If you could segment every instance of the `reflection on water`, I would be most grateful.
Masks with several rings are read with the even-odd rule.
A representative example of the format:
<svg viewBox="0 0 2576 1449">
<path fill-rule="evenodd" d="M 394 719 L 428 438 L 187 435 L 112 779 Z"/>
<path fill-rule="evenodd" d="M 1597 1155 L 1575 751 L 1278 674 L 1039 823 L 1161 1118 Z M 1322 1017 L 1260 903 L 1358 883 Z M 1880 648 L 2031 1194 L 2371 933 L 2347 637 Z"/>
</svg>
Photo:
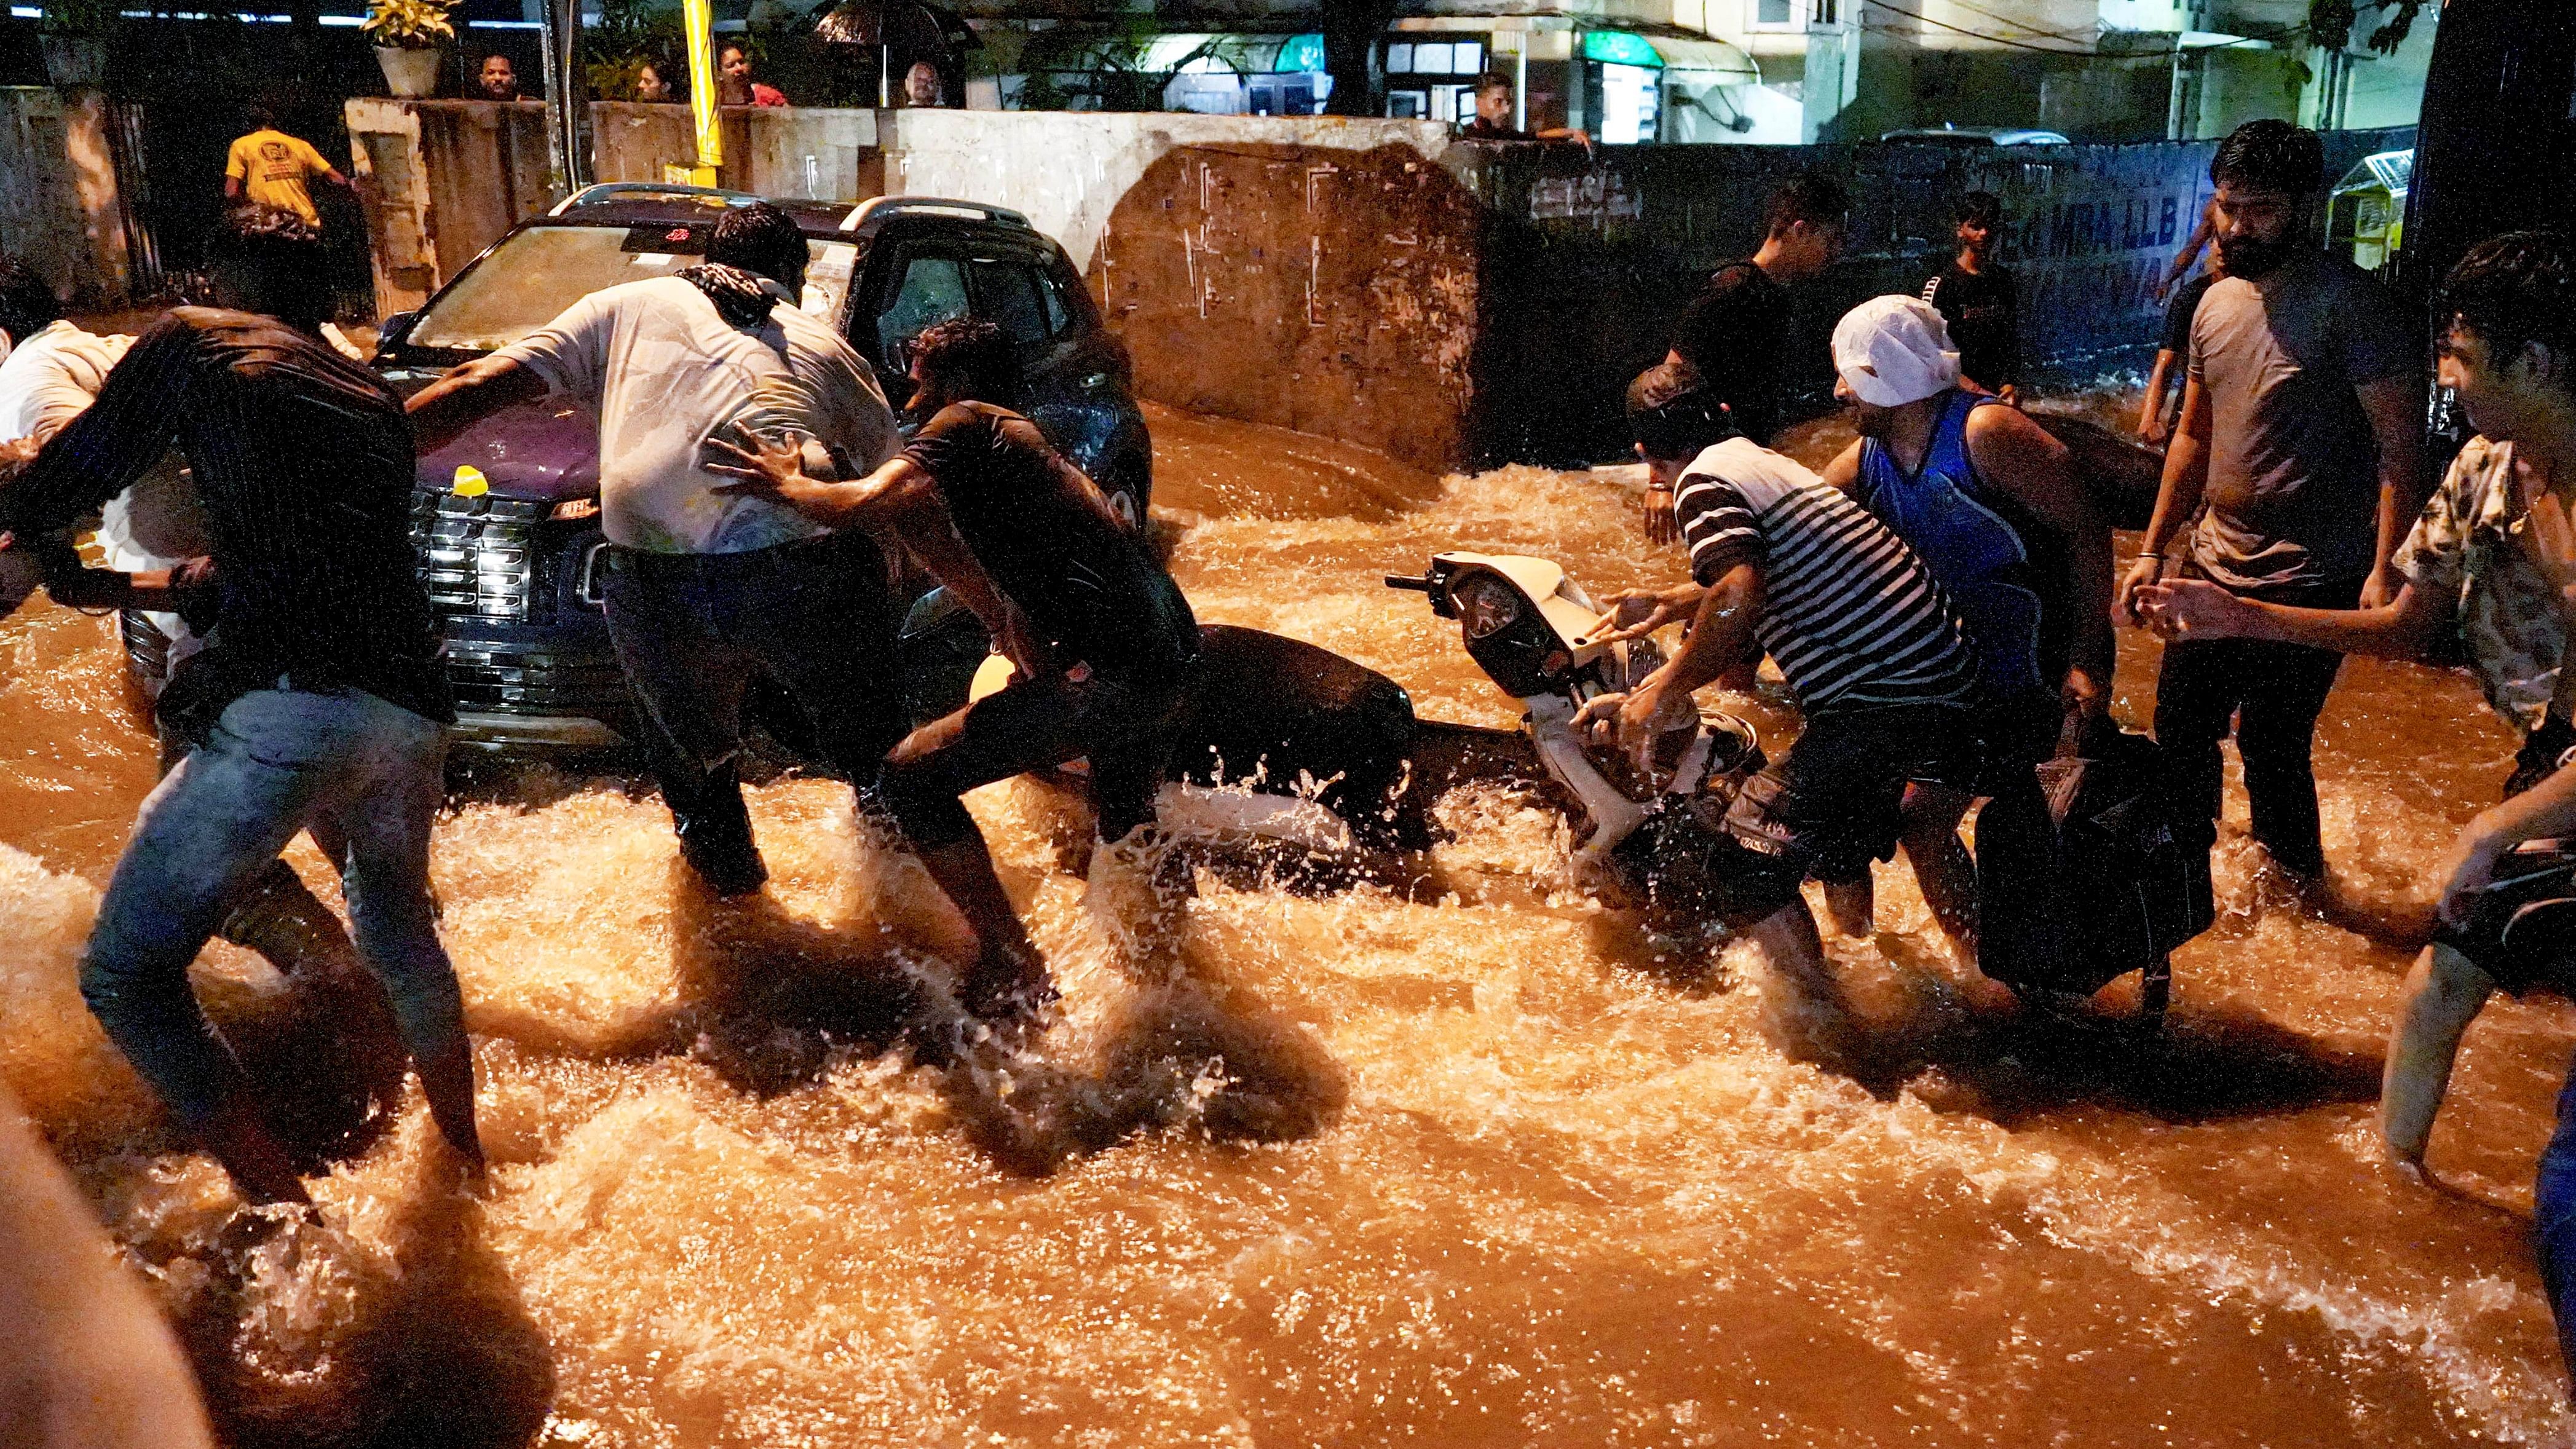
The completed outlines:
<svg viewBox="0 0 2576 1449">
<path fill-rule="evenodd" d="M 478 1045 L 494 1183 L 477 1197 L 442 1177 L 417 1105 L 317 1187 L 323 1225 L 246 1218 L 206 1160 L 179 1152 L 78 1003 L 72 962 L 152 762 L 121 701 L 107 624 L 44 608 L 0 626 L 0 884 L 12 925 L 0 944 L 0 1068 L 176 1319 L 235 1443 L 308 1445 L 1465 1444 L 2564 1442 L 2554 1348 L 2528 1245 L 2529 1176 L 2568 1049 L 2564 1006 L 2499 1003 L 2473 1031 L 2431 1158 L 2455 1194 L 2405 1187 L 2374 1167 L 2369 1099 L 2403 952 L 2302 914 L 2260 880 L 2238 824 L 2221 850 L 2222 922 L 2180 956 L 2170 1036 L 1987 1019 L 1967 1005 L 1905 870 L 1881 875 L 1881 933 L 1831 949 L 1887 1050 L 1865 1081 L 1788 1063 L 1763 1036 L 1759 970 L 1703 961 L 1562 889 L 1554 823 L 1505 795 L 1453 796 L 1434 889 L 1287 892 L 1240 871 L 1203 870 L 1173 951 L 1141 961 L 1099 937 L 1067 859 L 1084 823 L 1045 786 L 1013 782 L 972 801 L 1066 986 L 1067 1020 L 1030 1052 L 959 1038 L 940 960 L 958 934 L 913 867 L 858 834 L 842 787 L 790 780 L 757 790 L 753 810 L 775 877 L 765 901 L 719 905 L 688 889 L 659 806 L 612 783 L 560 778 L 461 806 L 437 835 L 436 881 Z M 1519 468 L 1439 481 L 1315 439 L 1158 412 L 1159 499 L 1200 616 L 1309 638 L 1397 677 L 1428 715 L 1498 725 L 1512 714 L 1419 599 L 1377 584 L 1449 546 L 1553 554 L 1596 591 L 1667 577 L 1630 522 L 1631 478 Z M 2513 742 L 2450 674 L 2355 662 L 2327 715 L 2321 752 L 2328 849 L 2356 896 L 2402 902 L 2503 775 Z M 199 965 L 220 1016 L 253 1015 L 278 987 L 254 957 L 216 945 Z M 2153 650 L 2124 638 L 2120 714 L 2147 718 Z M 1760 700 L 1735 705 L 1776 731 L 1784 712 Z"/>
</svg>

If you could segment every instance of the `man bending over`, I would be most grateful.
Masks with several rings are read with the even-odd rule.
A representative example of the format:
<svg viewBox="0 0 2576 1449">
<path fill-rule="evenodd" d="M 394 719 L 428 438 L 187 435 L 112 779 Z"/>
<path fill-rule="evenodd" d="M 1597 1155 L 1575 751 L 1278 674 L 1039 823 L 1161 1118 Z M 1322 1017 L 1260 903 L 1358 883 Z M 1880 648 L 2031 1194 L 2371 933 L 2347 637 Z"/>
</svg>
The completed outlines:
<svg viewBox="0 0 2576 1449">
<path fill-rule="evenodd" d="M 400 403 L 370 371 L 335 352 L 318 334 L 328 302 L 313 244 L 283 235 L 252 246 L 225 283 L 244 310 L 179 307 L 138 338 L 90 407 L 50 440 L 21 477 L 0 492 L 0 529 L 28 539 L 62 527 L 126 488 L 176 440 L 188 457 L 211 531 L 217 604 L 209 645 L 183 663 L 159 697 L 159 716 L 194 746 L 149 796 L 103 899 L 81 966 L 82 993 L 109 1036 L 253 1201 L 306 1201 L 294 1164 L 264 1123 L 236 1063 L 211 1034 L 190 987 L 187 968 L 243 891 L 308 824 L 335 842 L 359 952 L 385 984 L 442 1136 L 479 1171 L 470 1051 L 456 978 L 435 930 L 427 876 L 431 822 L 442 801 L 443 725 L 455 717 L 407 527 L 416 460 Z"/>
<path fill-rule="evenodd" d="M 1017 355 L 1009 339 L 989 322 L 959 317 L 925 330 L 912 346 L 913 413 L 930 418 L 903 454 L 856 483 L 806 477 L 789 448 L 710 445 L 735 461 L 710 465 L 746 479 L 724 491 L 780 501 L 831 528 L 891 527 L 982 620 L 1019 671 L 1019 680 L 1001 691 L 910 733 L 886 760 L 880 793 L 934 878 L 976 931 L 980 956 L 959 989 L 962 1005 L 984 1017 L 1034 1011 L 1055 995 L 1048 972 L 997 879 L 986 845 L 959 797 L 981 785 L 1081 758 L 1088 759 L 1102 841 L 1131 854 L 1141 851 L 1179 716 L 1186 707 L 1198 649 L 1197 622 L 1177 586 L 1090 479 L 1052 448 L 1031 421 L 1012 410 L 1021 394 Z M 962 537 L 965 554 L 941 543 Z"/>
<path fill-rule="evenodd" d="M 1717 849 L 1733 857 L 1708 874 L 1740 883 L 1740 898 L 1721 914 L 1749 934 L 1769 963 L 1822 1003 L 1836 1000 L 1815 924 L 1799 888 L 1805 878 L 1848 882 L 1896 843 L 1899 804 L 1910 781 L 1968 790 L 1977 774 L 1976 656 L 1940 587 L 1920 559 L 1858 503 L 1794 461 L 1733 434 L 1724 409 L 1686 362 L 1666 361 L 1632 383 L 1627 406 L 1638 449 L 1657 483 L 1671 490 L 1695 582 L 1662 592 L 1629 594 L 1612 601 L 1618 624 L 1604 639 L 1638 638 L 1668 622 L 1690 621 L 1679 651 L 1630 694 L 1595 698 L 1576 718 L 1644 758 L 1669 697 L 1693 692 L 1767 652 L 1780 664 L 1805 719 L 1804 731 L 1784 757 L 1750 781 L 1729 808 Z"/>
</svg>

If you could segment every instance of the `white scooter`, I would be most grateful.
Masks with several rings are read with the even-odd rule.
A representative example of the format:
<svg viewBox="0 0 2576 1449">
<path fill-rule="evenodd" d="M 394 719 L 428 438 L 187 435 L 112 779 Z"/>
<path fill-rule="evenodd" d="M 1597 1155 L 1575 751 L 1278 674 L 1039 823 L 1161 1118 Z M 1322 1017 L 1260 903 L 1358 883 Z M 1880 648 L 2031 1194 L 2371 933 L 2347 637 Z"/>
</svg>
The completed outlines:
<svg viewBox="0 0 2576 1449">
<path fill-rule="evenodd" d="M 1387 587 L 1425 592 L 1436 614 L 1460 621 L 1464 649 L 1494 682 L 1525 706 L 1524 729 L 1546 773 L 1581 807 L 1578 866 L 1605 866 L 1654 811 L 1727 789 L 1765 765 L 1757 734 L 1744 720 L 1720 713 L 1701 713 L 1688 700 L 1676 699 L 1661 720 L 1651 771 L 1640 773 L 1622 751 L 1593 744 L 1572 729 L 1573 716 L 1592 698 L 1633 688 L 1665 660 L 1651 639 L 1608 644 L 1582 642 L 1607 622 L 1601 609 L 1553 561 L 1527 556 L 1448 552 L 1435 555 L 1423 576 L 1387 576 Z"/>
</svg>

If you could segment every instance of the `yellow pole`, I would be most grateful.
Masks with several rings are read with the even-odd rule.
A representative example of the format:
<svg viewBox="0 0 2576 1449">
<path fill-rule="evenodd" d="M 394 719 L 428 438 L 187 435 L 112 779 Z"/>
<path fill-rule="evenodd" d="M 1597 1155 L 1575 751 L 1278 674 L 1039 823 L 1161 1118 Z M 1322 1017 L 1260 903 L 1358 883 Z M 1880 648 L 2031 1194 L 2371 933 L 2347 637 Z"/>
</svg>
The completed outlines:
<svg viewBox="0 0 2576 1449">
<path fill-rule="evenodd" d="M 711 0 L 681 0 L 689 67 L 692 109 L 695 126 L 697 153 L 695 166 L 666 165 L 665 181 L 706 186 L 716 186 L 723 159 L 712 33 Z"/>
</svg>

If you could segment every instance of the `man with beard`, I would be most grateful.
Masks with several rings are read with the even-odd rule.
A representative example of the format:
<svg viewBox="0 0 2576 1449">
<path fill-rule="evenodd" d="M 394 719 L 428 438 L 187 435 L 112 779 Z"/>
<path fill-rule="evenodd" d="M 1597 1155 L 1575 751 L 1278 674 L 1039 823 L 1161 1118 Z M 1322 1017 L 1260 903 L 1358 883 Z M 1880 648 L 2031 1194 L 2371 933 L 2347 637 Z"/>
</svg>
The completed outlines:
<svg viewBox="0 0 2576 1449">
<path fill-rule="evenodd" d="M 1969 627 L 1987 694 L 1988 744 L 1996 778 L 2042 757 L 2065 725 L 2099 719 L 2107 706 L 2115 652 L 2107 614 L 2112 541 L 2075 476 L 2066 447 L 2003 400 L 1964 386 L 1962 355 L 1949 347 L 1942 315 L 1923 299 L 1884 295 L 1851 310 L 1835 328 L 1836 395 L 1850 407 L 1859 438 L 1823 470 L 1824 481 L 1850 494 L 1921 558 Z M 1936 919 L 1969 962 L 1976 961 L 1975 868 L 1957 832 L 1972 796 L 1962 789 L 1919 783 L 1909 790 L 1900 812 L 1906 853 Z M 1870 930 L 1870 878 L 1864 873 L 1852 881 L 1826 881 L 1828 903 L 1839 929 L 1858 936 Z"/>
<path fill-rule="evenodd" d="M 2366 272 L 2313 246 L 2311 218 L 2323 181 L 2322 147 L 2312 131 L 2267 119 L 2238 127 L 2212 160 L 2218 245 L 2229 276 L 2209 290 L 2193 321 L 2185 400 L 2142 551 L 2119 588 L 2117 616 L 2131 622 L 2137 590 L 2164 578 L 2169 564 L 2245 598 L 2303 608 L 2378 607 L 2396 594 L 2389 560 L 2424 499 L 2416 468 L 2424 391 L 2419 344 L 2396 304 Z M 2181 820 L 2211 822 L 2200 840 L 2214 844 L 2222 777 L 2218 746 L 2234 722 L 2251 803 L 2253 833 L 2279 868 L 2307 884 L 2324 873 L 2311 756 L 2314 726 L 2341 663 L 2338 651 L 2269 640 L 2181 640 L 2166 648 L 2156 695 L 2155 731 L 2173 773 L 2167 791 Z"/>
<path fill-rule="evenodd" d="M 2495 991 L 2576 993 L 2565 855 L 2546 847 L 2576 831 L 2576 724 L 2569 719 L 2575 676 L 2566 671 L 2567 591 L 2576 577 L 2576 245 L 2558 234 L 2523 231 L 2474 246 L 2446 279 L 2439 298 L 2440 382 L 2453 390 L 2478 432 L 2457 457 L 2393 561 L 2403 577 L 2396 596 L 2378 609 L 2328 612 L 2246 600 L 2211 584 L 2182 580 L 2141 590 L 2141 609 L 2168 640 L 2269 640 L 2398 658 L 2419 658 L 2444 634 L 2458 638 L 2493 710 L 2525 735 L 2501 801 L 2467 823 L 2430 879 L 2438 883 L 2437 931 L 2409 974 L 2387 1054 L 2380 1113 L 2387 1150 L 2399 1165 L 2418 1174 L 2463 1033 Z M 2576 1079 L 2560 1092 L 2556 1129 L 2540 1162 L 2533 1215 L 2547 1289 L 2568 1363 L 2576 1357 Z"/>
</svg>

